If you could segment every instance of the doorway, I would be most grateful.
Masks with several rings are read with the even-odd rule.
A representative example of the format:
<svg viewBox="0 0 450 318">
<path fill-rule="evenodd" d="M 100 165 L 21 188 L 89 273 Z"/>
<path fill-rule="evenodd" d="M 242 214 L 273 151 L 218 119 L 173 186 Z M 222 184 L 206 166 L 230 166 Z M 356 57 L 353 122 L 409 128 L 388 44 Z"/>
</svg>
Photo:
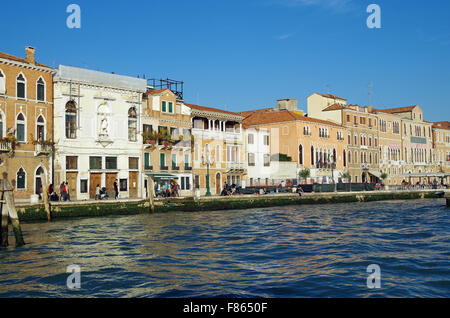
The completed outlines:
<svg viewBox="0 0 450 318">
<path fill-rule="evenodd" d="M 216 193 L 218 196 L 221 192 L 221 177 L 220 173 L 217 173 L 216 176 L 216 181 L 215 179 L 216 187 Z"/>
</svg>

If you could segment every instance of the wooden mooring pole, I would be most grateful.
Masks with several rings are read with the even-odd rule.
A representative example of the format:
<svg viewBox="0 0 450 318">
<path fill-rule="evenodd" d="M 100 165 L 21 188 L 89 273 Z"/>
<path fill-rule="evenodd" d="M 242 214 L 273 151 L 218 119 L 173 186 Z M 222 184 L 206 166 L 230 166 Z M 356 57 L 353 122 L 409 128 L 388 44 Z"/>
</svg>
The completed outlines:
<svg viewBox="0 0 450 318">
<path fill-rule="evenodd" d="M 1 232 L 1 246 L 4 247 L 8 246 L 8 215 L 11 222 L 15 236 L 16 242 L 16 247 L 19 247 L 25 245 L 19 220 L 17 212 L 14 201 L 13 193 L 13 189 L 8 180 L 6 178 L 0 181 L 0 190 L 2 199 L 0 204 L 2 217 Z"/>
<path fill-rule="evenodd" d="M 446 192 L 445 195 L 447 207 L 450 207 L 450 192 Z"/>
<path fill-rule="evenodd" d="M 153 178 L 150 177 L 150 184 L 148 193 L 149 195 L 149 208 L 151 213 L 153 213 L 155 212 L 154 197 L 154 183 Z"/>
</svg>

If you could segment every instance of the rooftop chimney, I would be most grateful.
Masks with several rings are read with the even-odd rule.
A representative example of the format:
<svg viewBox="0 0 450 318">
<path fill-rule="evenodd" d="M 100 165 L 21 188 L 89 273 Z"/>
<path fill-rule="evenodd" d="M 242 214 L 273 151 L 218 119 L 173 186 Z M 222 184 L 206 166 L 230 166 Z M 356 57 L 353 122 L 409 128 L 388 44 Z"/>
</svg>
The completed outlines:
<svg viewBox="0 0 450 318">
<path fill-rule="evenodd" d="M 276 109 L 279 110 L 285 110 L 294 111 L 298 110 L 298 100 L 296 99 L 282 99 L 277 101 L 277 105 Z"/>
<path fill-rule="evenodd" d="M 28 46 L 26 48 L 25 46 L 26 54 L 26 60 L 28 63 L 35 64 L 35 48 Z"/>
</svg>

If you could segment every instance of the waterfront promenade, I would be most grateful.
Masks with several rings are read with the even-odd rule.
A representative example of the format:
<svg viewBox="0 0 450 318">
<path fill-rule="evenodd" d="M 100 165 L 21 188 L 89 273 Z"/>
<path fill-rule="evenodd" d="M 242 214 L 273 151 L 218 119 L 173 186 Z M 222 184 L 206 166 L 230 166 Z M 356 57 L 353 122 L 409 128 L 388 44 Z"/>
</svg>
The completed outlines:
<svg viewBox="0 0 450 318">
<path fill-rule="evenodd" d="M 302 196 L 294 193 L 282 193 L 259 195 L 236 195 L 232 196 L 192 197 L 155 198 L 155 212 L 159 213 L 175 211 L 182 212 L 246 209 L 292 205 L 325 204 L 398 200 L 423 199 L 442 199 L 450 195 L 450 190 L 434 190 L 427 189 L 407 191 L 403 190 L 387 191 L 342 192 L 326 193 L 306 193 Z M 146 213 L 150 213 L 150 204 L 148 199 L 120 199 L 118 200 L 98 200 L 55 202 L 51 202 L 52 219 L 79 217 L 86 217 L 116 215 L 126 215 Z M 23 203 L 17 204 L 19 218 L 24 221 L 48 220 L 43 203 L 33 205 Z"/>
</svg>

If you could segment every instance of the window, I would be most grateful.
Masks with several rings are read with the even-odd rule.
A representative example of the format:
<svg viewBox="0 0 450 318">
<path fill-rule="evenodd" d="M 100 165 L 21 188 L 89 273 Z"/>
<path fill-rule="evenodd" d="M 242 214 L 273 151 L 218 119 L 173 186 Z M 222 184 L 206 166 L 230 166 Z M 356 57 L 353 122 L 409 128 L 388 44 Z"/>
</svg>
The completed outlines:
<svg viewBox="0 0 450 318">
<path fill-rule="evenodd" d="M 348 144 L 351 145 L 351 135 L 349 132 L 348 137 Z"/>
<path fill-rule="evenodd" d="M 264 154 L 264 166 L 266 167 L 270 166 L 270 155 L 268 154 Z"/>
<path fill-rule="evenodd" d="M 138 170 L 139 168 L 139 158 L 131 157 L 129 157 L 129 169 L 132 170 Z"/>
<path fill-rule="evenodd" d="M 42 78 L 41 76 L 37 82 L 37 100 L 40 101 L 45 101 L 45 83 Z"/>
<path fill-rule="evenodd" d="M 128 112 L 128 140 L 132 142 L 136 142 L 137 140 L 137 114 L 136 109 L 135 107 L 131 107 Z"/>
<path fill-rule="evenodd" d="M 22 167 L 21 167 L 17 173 L 17 189 L 22 189 L 20 190 L 26 189 L 26 174 Z"/>
<path fill-rule="evenodd" d="M 248 153 L 248 165 L 251 166 L 255 166 L 255 154 L 251 153 Z"/>
<path fill-rule="evenodd" d="M 195 189 L 199 189 L 200 187 L 200 182 L 199 175 L 195 175 L 194 180 L 194 185 Z"/>
<path fill-rule="evenodd" d="M 67 156 L 66 159 L 66 170 L 77 170 L 78 168 L 78 157 L 76 156 Z"/>
<path fill-rule="evenodd" d="M 106 157 L 106 169 L 109 170 L 116 170 L 117 168 L 117 157 Z"/>
<path fill-rule="evenodd" d="M 348 114 L 346 115 L 347 121 L 348 122 L 352 121 L 351 120 L 350 115 Z"/>
<path fill-rule="evenodd" d="M 162 101 L 162 108 L 161 106 L 162 112 L 167 112 L 167 102 L 166 101 Z"/>
<path fill-rule="evenodd" d="M 45 139 L 45 122 L 43 117 L 41 116 L 39 116 L 37 120 L 36 133 L 36 139 L 39 141 L 44 141 Z"/>
<path fill-rule="evenodd" d="M 90 164 L 90 170 L 101 170 L 102 168 L 102 157 L 91 157 L 89 158 Z"/>
<path fill-rule="evenodd" d="M 150 125 L 144 124 L 143 126 L 143 130 L 144 134 L 147 134 L 152 132 L 153 130 L 152 125 Z"/>
<path fill-rule="evenodd" d="M 253 145 L 254 143 L 254 136 L 253 134 L 249 134 L 248 137 L 248 144 Z"/>
<path fill-rule="evenodd" d="M 25 142 L 25 119 L 22 113 L 19 113 L 18 117 L 17 115 L 16 128 L 16 132 L 17 136 L 16 137 L 19 142 Z"/>
<path fill-rule="evenodd" d="M 160 153 L 160 165 L 162 167 L 160 168 L 165 167 L 165 155 L 164 153 Z"/>
<path fill-rule="evenodd" d="M 0 138 L 3 138 L 3 126 L 4 128 L 3 121 L 3 117 L 1 113 L 0 114 Z"/>
<path fill-rule="evenodd" d="M 344 148 L 343 153 L 343 166 L 346 167 L 347 166 L 346 163 L 347 161 L 346 152 Z"/>
<path fill-rule="evenodd" d="M 17 94 L 17 98 L 20 98 L 25 99 L 26 97 L 26 82 L 24 76 L 21 74 L 20 73 L 16 80 L 16 86 Z"/>
<path fill-rule="evenodd" d="M 124 191 L 124 192 L 128 191 L 128 184 L 127 179 L 120 179 L 119 184 L 120 182 L 120 191 Z"/>
<path fill-rule="evenodd" d="M 190 159 L 189 161 L 190 157 L 189 154 L 185 154 L 184 159 L 185 170 L 189 169 L 190 167 Z"/>
<path fill-rule="evenodd" d="M 65 115 L 65 122 L 66 138 L 71 139 L 76 139 L 76 128 L 77 110 L 77 106 L 75 102 L 74 101 L 70 101 L 66 104 Z"/>
<path fill-rule="evenodd" d="M 269 146 L 270 144 L 270 137 L 269 135 L 265 135 L 264 138 L 264 144 L 265 146 Z"/>
<path fill-rule="evenodd" d="M 177 156 L 176 154 L 172 154 L 171 159 L 172 159 L 171 162 L 172 168 L 178 167 L 177 166 Z"/>
<path fill-rule="evenodd" d="M 151 168 L 150 161 L 150 153 L 144 153 L 144 168 L 147 170 L 151 169 L 150 166 Z"/>
<path fill-rule="evenodd" d="M 4 75 L 0 69 L 0 94 L 6 94 L 6 90 L 5 79 Z"/>
<path fill-rule="evenodd" d="M 299 147 L 299 164 L 302 165 L 303 165 L 303 147 L 301 144 Z"/>
<path fill-rule="evenodd" d="M 84 194 L 88 193 L 88 180 L 86 179 L 81 179 L 80 182 L 80 191 L 83 195 Z"/>
<path fill-rule="evenodd" d="M 168 109 L 169 107 L 168 111 L 169 113 L 173 113 L 173 102 L 168 102 L 168 107 L 169 105 Z"/>
<path fill-rule="evenodd" d="M 314 146 L 311 146 L 311 154 L 310 152 L 311 156 L 311 164 L 313 167 L 315 163 L 314 160 Z"/>
</svg>

